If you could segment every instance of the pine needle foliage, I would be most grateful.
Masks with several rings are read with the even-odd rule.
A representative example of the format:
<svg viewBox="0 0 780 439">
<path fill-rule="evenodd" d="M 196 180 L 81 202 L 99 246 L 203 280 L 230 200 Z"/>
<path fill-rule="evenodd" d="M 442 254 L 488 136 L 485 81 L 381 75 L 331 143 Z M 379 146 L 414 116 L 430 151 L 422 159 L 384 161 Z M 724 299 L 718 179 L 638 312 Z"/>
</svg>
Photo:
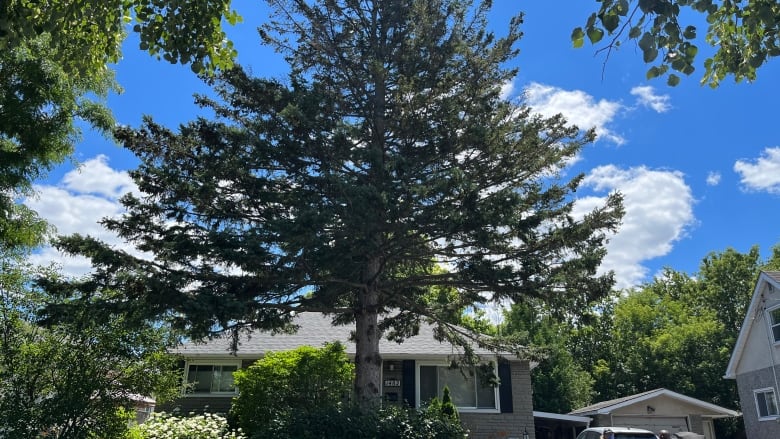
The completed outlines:
<svg viewBox="0 0 780 439">
<path fill-rule="evenodd" d="M 211 80 L 219 98 L 198 100 L 217 117 L 195 120 L 173 131 L 147 119 L 141 128 L 120 128 L 115 136 L 142 161 L 132 175 L 144 196 L 124 198 L 127 216 L 103 222 L 105 226 L 154 256 L 153 260 L 138 259 L 87 237 L 70 237 L 59 242 L 62 249 L 92 257 L 97 272 L 91 280 L 68 287 L 82 292 L 106 287 L 125 292 L 124 301 L 108 300 L 104 305 L 115 309 L 142 309 L 148 314 L 167 318 L 196 338 L 228 330 L 285 328 L 293 311 L 318 311 L 333 315 L 335 324 L 355 324 L 356 397 L 365 407 L 378 403 L 381 358 L 378 345 L 382 333 L 399 341 L 415 333 L 423 319 L 438 325 L 437 337 L 468 347 L 469 333 L 447 324 L 448 311 L 491 301 L 538 297 L 562 309 L 578 311 L 610 290 L 612 274 L 597 275 L 608 234 L 616 228 L 623 212 L 618 194 L 583 217 L 572 214 L 581 174 L 567 180 L 561 171 L 594 136 L 567 124 L 562 117 L 544 118 L 501 96 L 501 88 L 517 73 L 504 65 L 516 56 L 522 17 L 511 18 L 504 36 L 496 36 L 486 25 L 490 3 L 449 0 L 355 1 L 269 1 L 276 14 L 261 29 L 262 40 L 284 54 L 291 68 L 287 79 L 256 78 L 237 68 Z M 453 287 L 457 293 L 446 304 L 429 300 L 433 287 Z"/>
</svg>

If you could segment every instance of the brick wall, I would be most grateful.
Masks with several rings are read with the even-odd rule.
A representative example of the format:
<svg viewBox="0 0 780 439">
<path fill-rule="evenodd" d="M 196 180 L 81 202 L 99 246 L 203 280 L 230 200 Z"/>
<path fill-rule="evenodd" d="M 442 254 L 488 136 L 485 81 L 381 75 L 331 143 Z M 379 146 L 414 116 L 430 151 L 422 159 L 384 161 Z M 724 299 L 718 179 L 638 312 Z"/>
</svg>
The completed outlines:
<svg viewBox="0 0 780 439">
<path fill-rule="evenodd" d="M 513 413 L 461 413 L 461 420 L 470 431 L 469 439 L 522 439 L 524 431 L 528 431 L 529 439 L 535 439 L 533 418 L 532 393 L 529 364 L 528 362 L 511 361 L 511 368 Z"/>
</svg>

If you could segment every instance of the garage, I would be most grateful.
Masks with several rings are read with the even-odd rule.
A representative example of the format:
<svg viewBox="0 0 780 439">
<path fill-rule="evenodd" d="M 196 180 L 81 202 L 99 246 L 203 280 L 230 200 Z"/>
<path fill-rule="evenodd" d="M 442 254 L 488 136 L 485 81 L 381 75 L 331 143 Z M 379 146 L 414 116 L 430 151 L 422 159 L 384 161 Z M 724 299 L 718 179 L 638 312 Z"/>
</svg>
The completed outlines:
<svg viewBox="0 0 780 439">
<path fill-rule="evenodd" d="M 572 411 L 569 415 L 586 416 L 592 419 L 591 427 L 606 427 L 610 426 L 633 427 L 649 430 L 657 433 L 661 430 L 667 430 L 672 433 L 685 432 L 692 432 L 704 435 L 706 439 L 717 439 L 714 432 L 713 423 L 715 419 L 740 416 L 739 412 L 665 389 L 658 389 L 607 401 L 604 401 Z"/>
<path fill-rule="evenodd" d="M 634 427 L 649 430 L 657 433 L 661 430 L 666 430 L 672 433 L 689 431 L 688 422 L 686 417 L 643 416 L 613 416 L 613 426 Z"/>
</svg>

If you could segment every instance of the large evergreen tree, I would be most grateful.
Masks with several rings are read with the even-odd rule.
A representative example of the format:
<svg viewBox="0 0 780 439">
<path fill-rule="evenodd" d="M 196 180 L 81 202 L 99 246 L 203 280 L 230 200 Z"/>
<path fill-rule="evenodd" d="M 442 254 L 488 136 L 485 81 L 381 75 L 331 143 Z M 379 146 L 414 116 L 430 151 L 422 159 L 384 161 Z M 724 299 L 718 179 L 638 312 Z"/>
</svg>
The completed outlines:
<svg viewBox="0 0 780 439">
<path fill-rule="evenodd" d="M 335 323 L 355 324 L 356 396 L 365 408 L 378 401 L 381 356 L 378 347 L 380 336 L 400 338 L 413 334 L 421 318 L 440 324 L 439 336 L 461 343 L 463 335 L 444 323 L 449 310 L 489 301 L 534 296 L 575 312 L 610 291 L 612 274 L 597 275 L 607 233 L 615 229 L 623 212 L 617 195 L 583 218 L 572 217 L 573 195 L 583 176 L 566 181 L 558 172 L 593 138 L 557 117 L 546 120 L 500 97 L 500 88 L 516 73 L 503 65 L 515 56 L 521 18 L 512 19 L 505 36 L 497 37 L 487 29 L 488 2 L 478 5 L 456 0 L 331 1 L 270 0 L 275 15 L 260 31 L 265 42 L 285 54 L 292 70 L 287 80 L 256 79 L 234 69 L 214 81 L 221 100 L 200 99 L 201 104 L 214 110 L 218 119 L 192 121 L 175 133 L 148 120 L 141 129 L 122 128 L 115 134 L 143 163 L 132 174 L 145 196 L 124 198 L 129 214 L 104 224 L 155 257 L 151 260 L 136 259 L 88 238 L 72 237 L 60 242 L 62 249 L 91 256 L 97 271 L 92 279 L 68 286 L 95 302 L 102 287 L 125 292 L 122 300 L 106 299 L 103 304 L 119 310 L 141 307 L 152 316 L 167 317 L 196 337 L 243 328 L 271 329 L 287 323 L 293 311 L 320 311 L 334 315 Z M 454 287 L 457 293 L 448 304 L 430 300 L 431 287 Z"/>
</svg>

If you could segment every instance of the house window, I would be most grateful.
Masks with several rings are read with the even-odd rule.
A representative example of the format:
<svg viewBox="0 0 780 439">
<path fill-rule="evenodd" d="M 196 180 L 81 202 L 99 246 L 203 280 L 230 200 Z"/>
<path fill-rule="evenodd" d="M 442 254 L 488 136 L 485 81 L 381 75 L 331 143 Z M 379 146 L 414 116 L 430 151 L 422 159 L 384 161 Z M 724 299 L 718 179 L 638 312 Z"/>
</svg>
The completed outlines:
<svg viewBox="0 0 780 439">
<path fill-rule="evenodd" d="M 186 393 L 195 395 L 214 394 L 231 394 L 236 393 L 233 381 L 233 373 L 237 370 L 239 365 L 235 363 L 214 364 L 210 363 L 189 363 L 187 368 L 186 379 Z"/>
<path fill-rule="evenodd" d="M 432 364 L 421 364 L 418 368 L 418 396 L 417 400 L 423 405 L 435 397 L 441 399 L 444 386 L 448 387 L 453 404 L 461 411 L 470 411 L 481 410 L 494 412 L 498 411 L 498 388 L 490 385 L 480 374 L 479 370 L 463 371 L 461 369 Z"/>
<path fill-rule="evenodd" d="M 770 318 L 770 324 L 774 342 L 780 342 L 780 307 L 778 307 L 768 311 Z"/>
<path fill-rule="evenodd" d="M 773 388 L 762 389 L 754 390 L 758 414 L 759 419 L 774 419 L 779 415 L 777 402 L 774 390 Z"/>
</svg>

